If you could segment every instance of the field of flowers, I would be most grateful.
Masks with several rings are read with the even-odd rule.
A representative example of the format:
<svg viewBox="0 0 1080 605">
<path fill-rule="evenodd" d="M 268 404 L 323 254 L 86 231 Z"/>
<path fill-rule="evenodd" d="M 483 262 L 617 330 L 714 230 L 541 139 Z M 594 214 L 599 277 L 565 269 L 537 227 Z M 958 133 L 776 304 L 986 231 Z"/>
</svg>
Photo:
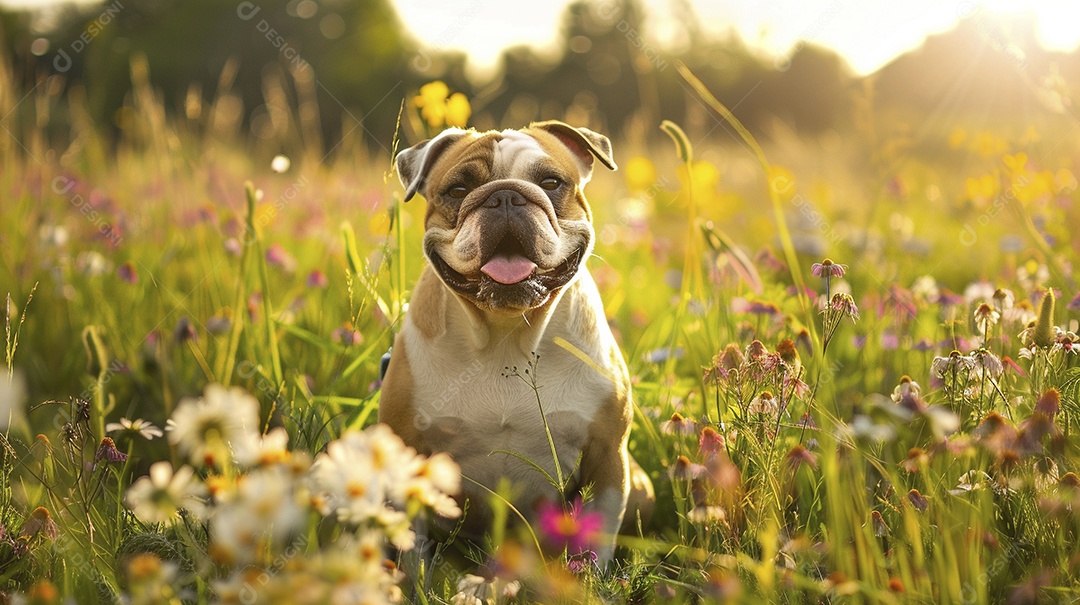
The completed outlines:
<svg viewBox="0 0 1080 605">
<path fill-rule="evenodd" d="M 635 383 L 636 414 L 630 449 L 657 486 L 657 511 L 632 536 L 621 536 L 618 560 L 604 569 L 594 564 L 595 520 L 575 506 L 546 510 L 535 527 L 522 526 L 493 493 L 496 520 L 485 543 L 425 534 L 417 520 L 461 515 L 453 496 L 463 480 L 448 456 L 420 457 L 376 424 L 381 356 L 388 349 L 419 271 L 424 200 L 403 204 L 387 148 L 370 152 L 348 136 L 326 156 L 303 136 L 300 115 L 281 116 L 300 132 L 285 155 L 242 137 L 223 100 L 170 118 L 136 68 L 136 86 L 113 143 L 45 85 L 21 101 L 6 81 L 0 89 L 0 114 L 34 117 L 6 124 L 0 140 L 0 296 L 4 296 L 5 348 L 0 370 L 0 602 L 238 603 L 719 602 L 1064 602 L 1080 598 L 1080 365 L 1077 177 L 1080 139 L 1071 127 L 986 130 L 960 124 L 913 146 L 886 130 L 815 141 L 777 139 L 762 149 L 704 89 L 686 82 L 712 111 L 712 129 L 687 135 L 678 127 L 613 142 L 620 172 L 597 175 L 587 192 L 597 219 L 597 250 L 590 264 Z M 436 84 L 402 109 L 418 132 L 468 120 L 468 101 Z M 42 134 L 52 115 L 71 119 L 71 140 L 60 143 Z"/>
</svg>

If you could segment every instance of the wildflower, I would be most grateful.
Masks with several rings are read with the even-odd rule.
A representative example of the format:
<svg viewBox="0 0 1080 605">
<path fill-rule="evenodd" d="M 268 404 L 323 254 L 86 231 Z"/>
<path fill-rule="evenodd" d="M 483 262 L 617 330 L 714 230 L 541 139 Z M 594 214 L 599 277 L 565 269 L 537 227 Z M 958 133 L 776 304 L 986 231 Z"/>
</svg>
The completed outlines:
<svg viewBox="0 0 1080 605">
<path fill-rule="evenodd" d="M 670 469 L 672 476 L 679 479 L 685 479 L 690 480 L 695 479 L 701 476 L 706 472 L 706 468 L 702 465 L 692 462 L 686 455 L 680 455 Z"/>
<path fill-rule="evenodd" d="M 460 471 L 449 457 L 437 455 L 426 459 L 407 446 L 385 425 L 379 424 L 362 431 L 349 431 L 327 446 L 327 450 L 316 458 L 309 474 L 313 504 L 324 515 L 335 514 L 344 522 L 354 524 L 373 524 L 384 529 L 398 548 L 409 550 L 413 539 L 408 516 L 386 506 L 387 502 L 403 508 L 415 503 L 433 508 L 436 514 L 447 517 L 460 516 L 460 510 L 449 496 L 460 488 Z"/>
<path fill-rule="evenodd" d="M 1027 325 L 1037 319 L 1037 313 L 1029 300 L 1023 300 L 1017 304 L 1002 311 L 1002 320 L 1014 324 Z"/>
<path fill-rule="evenodd" d="M 907 497 L 908 501 L 920 512 L 924 512 L 929 506 L 929 500 L 916 489 L 912 489 L 908 492 Z"/>
<path fill-rule="evenodd" d="M 1012 308 L 1015 302 L 1015 294 L 1009 289 L 1003 288 L 999 288 L 994 291 L 992 298 L 1001 310 L 1004 310 Z"/>
<path fill-rule="evenodd" d="M 770 391 L 764 391 L 754 398 L 748 405 L 747 410 L 747 414 L 766 415 L 774 415 L 779 413 L 779 402 Z"/>
<path fill-rule="evenodd" d="M 187 342 L 196 340 L 198 336 L 194 326 L 188 317 L 182 316 L 174 329 L 174 337 L 178 344 L 183 344 Z"/>
<path fill-rule="evenodd" d="M 30 515 L 25 521 L 21 531 L 21 535 L 32 538 L 40 533 L 50 540 L 56 540 L 59 534 L 59 529 L 48 510 L 44 507 L 39 506 L 32 511 Z"/>
<path fill-rule="evenodd" d="M 853 323 L 859 319 L 859 311 L 857 306 L 850 294 L 842 293 L 838 293 L 833 295 L 829 306 L 832 310 L 840 312 L 841 316 L 846 315 L 852 319 Z"/>
<path fill-rule="evenodd" d="M 725 524 L 727 515 L 723 507 L 716 505 L 697 504 L 687 513 L 687 517 L 691 522 L 701 524 Z"/>
<path fill-rule="evenodd" d="M 1036 413 L 1040 413 L 1050 418 L 1054 417 L 1060 409 L 1061 393 L 1056 389 L 1052 388 L 1043 392 L 1037 401 L 1034 410 Z"/>
<path fill-rule="evenodd" d="M 902 376 L 898 385 L 894 390 L 891 397 L 894 402 L 913 412 L 918 412 L 926 408 L 925 403 L 921 400 L 920 395 L 921 388 L 918 383 L 913 381 L 908 375 Z"/>
<path fill-rule="evenodd" d="M 23 405 L 27 397 L 26 384 L 20 372 L 15 372 L 9 375 L 9 370 L 0 364 L 0 431 L 6 431 L 13 421 L 21 417 Z"/>
<path fill-rule="evenodd" d="M 978 331 L 987 337 L 991 328 L 998 323 L 1000 317 L 1000 313 L 987 303 L 983 302 L 978 306 L 974 313 L 974 317 Z"/>
<path fill-rule="evenodd" d="M 745 359 L 752 361 L 756 360 L 769 353 L 764 344 L 759 340 L 754 339 L 747 347 L 745 353 Z"/>
<path fill-rule="evenodd" d="M 456 494 L 460 492 L 461 478 L 460 469 L 447 453 L 437 453 L 424 459 L 418 458 L 413 466 L 412 474 L 408 479 L 391 487 L 391 497 L 400 488 L 399 502 L 404 502 L 411 499 L 431 508 L 438 515 L 449 518 L 455 518 L 461 515 L 461 511 L 456 502 L 449 494 Z"/>
<path fill-rule="evenodd" d="M 898 593 L 905 593 L 905 588 L 903 582 L 900 578 L 894 576 L 889 579 L 888 586 L 891 592 Z"/>
<path fill-rule="evenodd" d="M 54 584 L 48 580 L 41 579 L 34 583 L 30 588 L 30 593 L 27 595 L 30 605 L 42 605 L 52 603 L 60 603 L 60 595 Z M 23 603 L 16 595 L 15 603 Z"/>
<path fill-rule="evenodd" d="M 940 296 L 940 291 L 935 278 L 929 275 L 923 275 L 915 280 L 910 289 L 912 295 L 917 299 L 929 303 L 933 303 L 937 302 Z"/>
<path fill-rule="evenodd" d="M 168 461 L 158 461 L 150 467 L 149 475 L 140 478 L 128 488 L 124 501 L 138 519 L 146 523 L 169 523 L 177 518 L 181 509 L 185 509 L 198 513 L 202 507 L 202 498 L 206 492 L 205 487 L 195 478 L 193 469 L 185 465 L 175 472 Z"/>
<path fill-rule="evenodd" d="M 1080 293 L 1079 291 L 1075 297 L 1066 305 L 1066 309 L 1075 312 L 1080 312 Z"/>
<path fill-rule="evenodd" d="M 98 461 L 104 460 L 110 463 L 125 462 L 129 457 L 118 450 L 113 440 L 108 437 L 104 437 L 101 441 L 95 454 L 94 458 L 95 466 Z"/>
<path fill-rule="evenodd" d="M 170 442 L 178 447 L 181 453 L 196 466 L 214 467 L 230 461 L 230 443 L 245 443 L 255 438 L 259 425 L 259 406 L 257 401 L 241 389 L 235 387 L 227 389 L 219 385 L 208 385 L 205 396 L 197 399 L 186 398 L 180 402 L 167 426 Z"/>
<path fill-rule="evenodd" d="M 988 484 L 992 483 L 993 479 L 986 472 L 972 469 L 966 472 L 960 476 L 956 487 L 948 491 L 953 495 L 961 495 L 973 491 L 984 489 Z"/>
<path fill-rule="evenodd" d="M 963 300 L 965 304 L 972 304 L 976 301 L 990 299 L 992 299 L 996 289 L 987 281 L 980 281 L 969 284 L 965 289 L 963 295 Z"/>
<path fill-rule="evenodd" d="M 801 369 L 801 363 L 798 352 L 796 348 L 795 343 L 792 339 L 784 339 L 777 345 L 776 352 L 787 367 L 789 372 L 793 374 L 798 375 Z"/>
<path fill-rule="evenodd" d="M 234 237 L 230 237 L 224 241 L 223 246 L 228 254 L 235 256 L 241 256 L 243 249 L 243 245 L 239 240 Z"/>
<path fill-rule="evenodd" d="M 121 418 L 118 422 L 108 423 L 105 427 L 106 432 L 112 433 L 119 432 L 133 437 L 137 435 L 147 440 L 151 440 L 155 438 L 164 436 L 162 430 L 149 421 L 141 419 L 130 420 L 126 418 Z"/>
<path fill-rule="evenodd" d="M 94 277 L 102 275 L 110 271 L 112 267 L 112 263 L 107 260 L 102 254 L 96 251 L 87 251 L 77 254 L 75 265 L 85 276 Z"/>
<path fill-rule="evenodd" d="M 801 445 L 797 444 L 789 451 L 785 458 L 789 466 L 795 470 L 804 465 L 816 469 L 818 464 L 816 455 L 811 452 Z"/>
<path fill-rule="evenodd" d="M 943 378 L 946 374 L 951 372 L 968 371 L 974 368 L 974 362 L 972 358 L 964 356 L 957 350 L 953 350 L 948 357 L 935 357 L 931 363 L 931 374 L 936 377 Z"/>
<path fill-rule="evenodd" d="M 305 518 L 305 511 L 293 488 L 293 482 L 284 469 L 273 467 L 256 470 L 240 477 L 236 484 L 236 492 L 228 502 L 215 509 L 210 528 L 211 552 L 216 560 L 234 564 L 240 561 L 247 561 L 256 556 L 256 546 L 261 538 L 268 535 L 279 541 L 300 528 Z"/>
<path fill-rule="evenodd" d="M 724 437 L 713 428 L 709 426 L 702 428 L 699 439 L 699 452 L 706 457 L 710 457 L 720 455 L 721 453 L 726 454 L 726 450 Z"/>
<path fill-rule="evenodd" d="M 996 412 L 989 412 L 972 432 L 972 436 L 991 452 L 1000 457 L 1008 450 L 1014 447 L 1017 436 L 1016 429 L 1010 425 L 1006 419 Z"/>
<path fill-rule="evenodd" d="M 267 433 L 256 438 L 241 439 L 234 444 L 236 462 L 240 465 L 245 467 L 268 466 L 281 463 L 290 460 L 290 455 L 287 447 L 288 441 L 288 434 L 284 427 L 276 427 Z"/>
<path fill-rule="evenodd" d="M 325 288 L 328 284 L 328 280 L 325 274 L 317 269 L 310 272 L 306 280 L 306 285 L 310 288 Z"/>
<path fill-rule="evenodd" d="M 1067 354 L 1076 354 L 1080 353 L 1080 335 L 1072 331 L 1058 331 L 1053 349 L 1062 351 Z"/>
<path fill-rule="evenodd" d="M 1006 356 L 1001 359 L 1001 360 L 1005 368 L 1011 371 L 1020 376 L 1025 377 L 1027 376 L 1026 372 L 1013 360 L 1010 357 Z"/>
<path fill-rule="evenodd" d="M 689 435 L 697 433 L 697 423 L 691 419 L 685 418 L 677 412 L 672 414 L 671 419 L 660 423 L 660 429 L 662 433 L 667 434 Z"/>
<path fill-rule="evenodd" d="M 811 269 L 812 275 L 825 278 L 834 277 L 842 278 L 845 274 L 847 269 L 847 265 L 837 264 L 830 259 L 826 258 L 822 262 L 813 264 Z"/>
<path fill-rule="evenodd" d="M 580 574 L 591 567 L 596 564 L 598 557 L 597 553 L 591 550 L 585 550 L 580 553 L 569 557 L 568 556 L 567 565 L 568 570 L 575 574 Z"/>
<path fill-rule="evenodd" d="M 207 332 L 214 335 L 221 335 L 230 332 L 232 327 L 232 323 L 229 317 L 222 315 L 215 315 L 207 319 L 206 324 Z"/>
<path fill-rule="evenodd" d="M 265 253 L 265 257 L 268 264 L 278 268 L 287 273 L 292 273 L 295 269 L 297 265 L 296 259 L 278 243 L 274 243 L 269 246 Z"/>
<path fill-rule="evenodd" d="M 929 461 L 929 457 L 923 449 L 915 447 L 910 449 L 906 458 L 898 464 L 909 473 L 916 473 L 925 468 Z"/>
<path fill-rule="evenodd" d="M 117 268 L 117 275 L 124 281 L 130 284 L 136 284 L 138 281 L 138 275 L 134 264 L 132 261 L 128 261 Z"/>
<path fill-rule="evenodd" d="M 413 100 L 413 105 L 419 109 L 422 116 L 430 128 L 436 129 L 445 126 L 465 127 L 471 112 L 471 108 L 467 97 L 460 92 L 450 95 L 448 86 L 444 82 L 436 80 L 421 86 L 419 93 Z"/>
<path fill-rule="evenodd" d="M 556 503 L 545 503 L 540 509 L 538 521 L 543 533 L 551 543 L 566 547 L 569 552 L 579 553 L 585 550 L 590 550 L 598 542 L 603 522 L 603 516 L 597 512 L 584 511 L 578 500 L 567 509 Z"/>
<path fill-rule="evenodd" d="M 1000 378 L 1004 371 L 1004 366 L 1002 362 L 998 357 L 988 350 L 984 348 L 980 349 L 972 353 L 971 357 L 974 362 L 974 368 L 978 371 L 979 375 L 987 375 L 996 380 Z"/>
</svg>

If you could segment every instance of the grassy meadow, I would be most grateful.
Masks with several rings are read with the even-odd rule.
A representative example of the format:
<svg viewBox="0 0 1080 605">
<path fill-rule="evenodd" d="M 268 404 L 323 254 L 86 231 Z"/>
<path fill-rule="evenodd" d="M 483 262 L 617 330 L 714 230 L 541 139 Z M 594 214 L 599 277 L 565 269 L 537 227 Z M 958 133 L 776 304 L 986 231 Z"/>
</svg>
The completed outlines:
<svg viewBox="0 0 1080 605">
<path fill-rule="evenodd" d="M 424 199 L 403 205 L 390 151 L 417 142 L 403 139 L 368 150 L 353 132 L 325 154 L 300 105 L 277 118 L 273 145 L 243 132 L 228 94 L 178 115 L 164 107 L 135 64 L 135 87 L 109 135 L 81 114 L 78 93 L 60 96 L 46 83 L 25 94 L 0 85 L 0 158 L 0 296 L 6 296 L 4 373 L 0 390 L 0 603 L 122 602 L 131 603 L 823 602 L 1027 603 L 1080 599 L 1080 401 L 1077 206 L 1080 142 L 1076 124 L 897 123 L 864 119 L 854 132 L 808 139 L 782 132 L 756 142 L 686 73 L 688 88 L 709 112 L 698 125 L 653 124 L 613 142 L 619 172 L 599 171 L 586 191 L 596 217 L 597 246 L 590 263 L 634 381 L 635 423 L 629 447 L 657 487 L 657 510 L 635 536 L 622 536 L 617 562 L 601 570 L 590 557 L 594 523 L 575 507 L 548 512 L 537 527 L 522 527 L 505 506 L 486 543 L 413 534 L 412 519 L 460 513 L 449 497 L 461 483 L 451 460 L 415 457 L 375 424 L 380 366 L 420 270 Z M 439 132 L 448 114 L 415 106 L 411 92 L 402 106 L 406 133 Z M 71 125 L 71 137 L 46 135 L 55 119 Z M 420 105 L 446 99 L 428 90 Z"/>
</svg>

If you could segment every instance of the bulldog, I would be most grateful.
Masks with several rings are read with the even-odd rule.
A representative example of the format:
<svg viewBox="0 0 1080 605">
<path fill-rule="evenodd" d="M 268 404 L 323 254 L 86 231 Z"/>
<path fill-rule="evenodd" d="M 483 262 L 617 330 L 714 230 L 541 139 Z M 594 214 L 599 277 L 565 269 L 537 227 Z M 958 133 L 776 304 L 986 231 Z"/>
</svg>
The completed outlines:
<svg viewBox="0 0 1080 605">
<path fill-rule="evenodd" d="M 490 500 L 504 482 L 510 484 L 510 503 L 531 522 L 538 504 L 575 498 L 587 487 L 592 496 L 584 508 L 602 514 L 604 540 L 595 548 L 599 561 L 609 561 L 631 497 L 647 516 L 652 499 L 652 487 L 643 471 L 631 459 L 626 448 L 633 415 L 630 384 L 624 360 L 609 328 L 597 288 L 585 265 L 595 243 L 591 212 L 583 192 L 597 162 L 615 171 L 609 139 L 596 132 L 548 120 L 523 129 L 481 132 L 453 128 L 397 154 L 396 163 L 406 202 L 419 193 L 427 199 L 423 252 L 428 261 L 416 285 L 394 345 L 382 387 L 379 418 L 420 453 L 448 452 L 460 466 L 469 507 L 463 527 L 475 536 L 490 528 Z M 566 489 L 560 491 L 551 479 L 563 476 Z"/>
</svg>

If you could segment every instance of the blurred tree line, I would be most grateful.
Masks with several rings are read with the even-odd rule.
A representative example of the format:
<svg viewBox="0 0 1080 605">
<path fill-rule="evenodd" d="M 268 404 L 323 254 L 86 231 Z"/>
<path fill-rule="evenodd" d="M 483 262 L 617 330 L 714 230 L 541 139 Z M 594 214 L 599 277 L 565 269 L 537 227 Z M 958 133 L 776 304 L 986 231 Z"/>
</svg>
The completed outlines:
<svg viewBox="0 0 1080 605">
<path fill-rule="evenodd" d="M 401 101 L 409 102 L 421 84 L 438 79 L 471 98 L 474 123 L 478 127 L 518 126 L 534 119 L 559 118 L 604 129 L 613 134 L 653 133 L 660 118 L 708 126 L 705 110 L 686 92 L 673 64 L 683 61 L 752 131 L 763 132 L 779 122 L 802 136 L 849 127 L 856 97 L 876 85 L 878 101 L 919 112 L 937 111 L 959 72 L 986 75 L 983 79 L 967 77 L 966 98 L 947 97 L 958 112 L 992 99 L 985 111 L 1010 111 L 1031 101 L 1031 86 L 1016 85 L 1004 99 L 997 89 L 1003 79 L 1027 80 L 1053 63 L 1055 71 L 1071 78 L 1079 72 L 1076 55 L 1018 55 L 1003 44 L 996 52 L 973 52 L 993 44 L 986 21 L 969 23 L 895 62 L 868 79 L 855 78 L 839 55 L 816 46 L 799 44 L 789 57 L 768 57 L 755 52 L 734 34 L 718 37 L 702 30 L 689 0 L 675 0 L 678 48 L 656 48 L 638 0 L 577 0 L 565 10 L 558 54 L 553 57 L 523 46 L 507 49 L 494 76 L 479 82 L 468 78 L 466 55 L 423 47 L 407 33 L 388 0 L 262 0 L 258 2 L 209 0 L 117 0 L 99 5 L 66 8 L 43 15 L 0 10 L 0 40 L 20 86 L 29 91 L 50 75 L 60 76 L 64 87 L 85 90 L 79 97 L 94 122 L 109 130 L 123 127 L 123 115 L 142 70 L 132 68 L 133 58 L 145 57 L 145 76 L 168 110 L 201 122 L 230 119 L 241 129 L 265 140 L 302 136 L 329 150 L 346 134 L 362 131 L 368 143 L 389 147 Z"/>
</svg>

